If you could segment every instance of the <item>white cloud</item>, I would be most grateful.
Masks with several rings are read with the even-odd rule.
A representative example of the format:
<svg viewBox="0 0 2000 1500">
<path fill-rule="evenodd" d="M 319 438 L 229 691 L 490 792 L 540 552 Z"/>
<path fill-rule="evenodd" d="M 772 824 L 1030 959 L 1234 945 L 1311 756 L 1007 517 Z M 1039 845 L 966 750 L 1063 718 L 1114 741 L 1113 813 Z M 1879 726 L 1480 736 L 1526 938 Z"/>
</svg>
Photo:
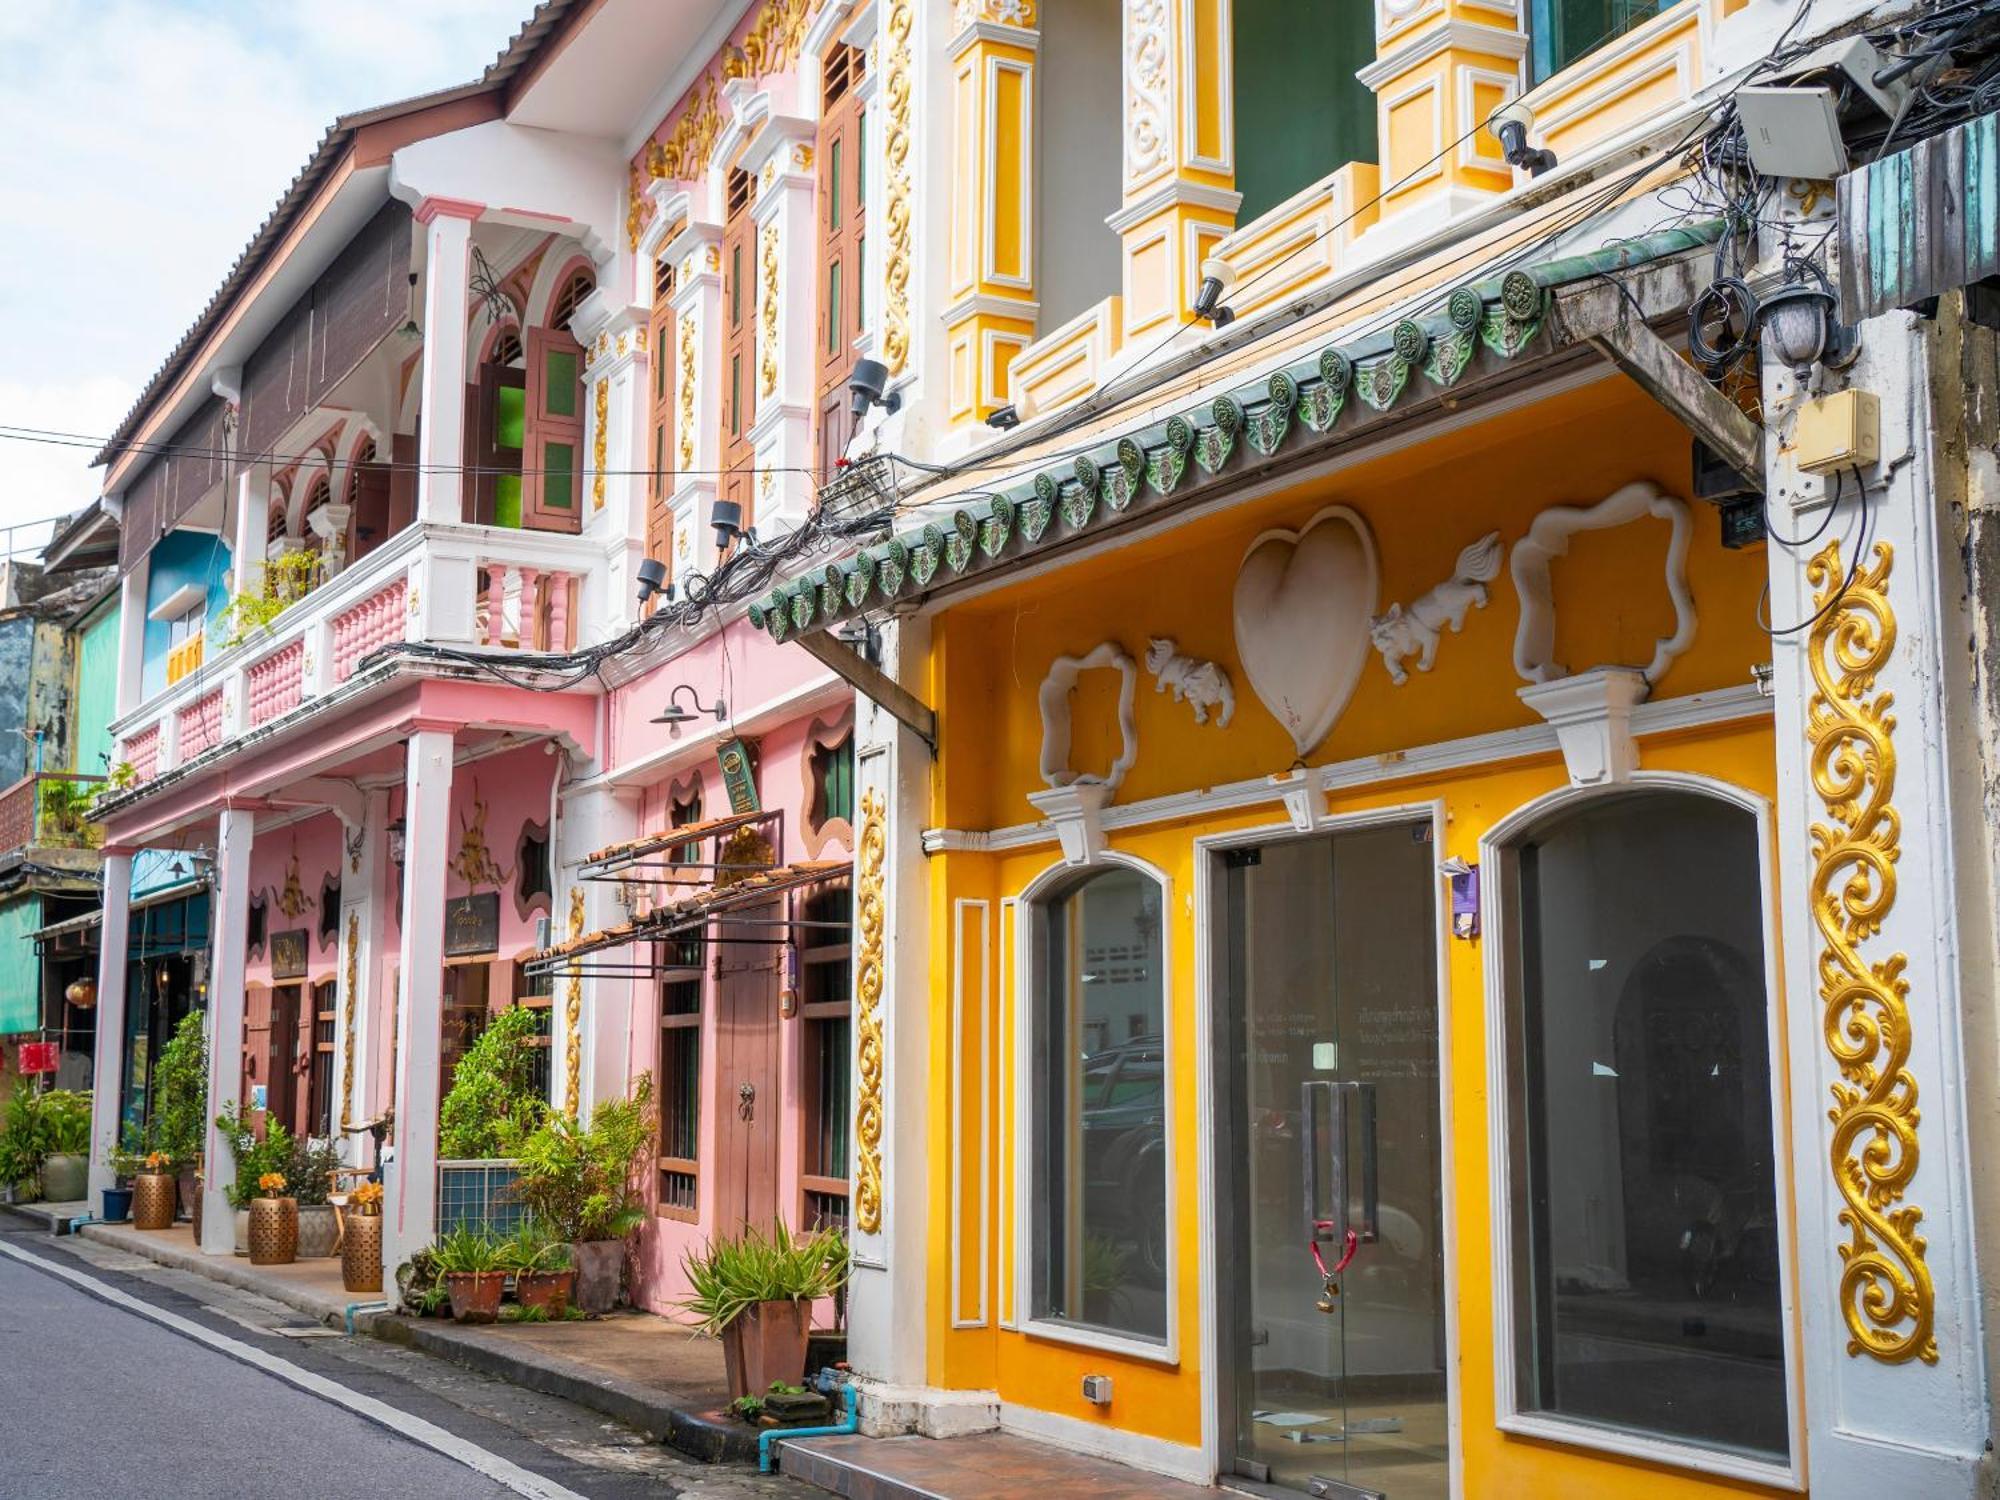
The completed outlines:
<svg viewBox="0 0 2000 1500">
<path fill-rule="evenodd" d="M 0 138 L 14 143 L 0 161 L 0 232 L 8 273 L 0 279 L 0 423 L 105 435 L 203 307 L 336 114 L 470 80 L 497 54 L 531 9 L 530 0 L 359 0 L 279 6 L 250 0 L 120 0 L 82 5 L 55 0 L 10 0 L 0 8 Z M 0 526 L 73 509 L 96 493 L 87 451 L 0 441 Z"/>
</svg>

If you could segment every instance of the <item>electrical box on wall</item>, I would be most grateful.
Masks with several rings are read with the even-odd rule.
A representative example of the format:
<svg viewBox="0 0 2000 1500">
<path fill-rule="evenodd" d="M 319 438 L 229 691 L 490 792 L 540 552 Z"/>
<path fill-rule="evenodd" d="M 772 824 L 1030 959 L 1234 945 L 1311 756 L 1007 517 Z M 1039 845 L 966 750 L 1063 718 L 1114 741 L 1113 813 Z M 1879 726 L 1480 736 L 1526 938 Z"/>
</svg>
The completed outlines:
<svg viewBox="0 0 2000 1500">
<path fill-rule="evenodd" d="M 1880 400 L 1874 393 L 1852 389 L 1804 402 L 1797 412 L 1792 437 L 1793 455 L 1799 469 L 1821 476 L 1878 463 L 1880 456 Z"/>
</svg>

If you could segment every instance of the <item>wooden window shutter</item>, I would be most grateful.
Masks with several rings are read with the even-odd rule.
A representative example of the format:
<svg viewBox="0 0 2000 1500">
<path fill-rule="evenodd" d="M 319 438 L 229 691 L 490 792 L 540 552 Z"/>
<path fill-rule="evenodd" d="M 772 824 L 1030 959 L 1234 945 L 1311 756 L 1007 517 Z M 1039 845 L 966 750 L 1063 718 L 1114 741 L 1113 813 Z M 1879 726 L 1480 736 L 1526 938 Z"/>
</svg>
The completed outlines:
<svg viewBox="0 0 2000 1500">
<path fill-rule="evenodd" d="M 523 449 L 522 524 L 535 529 L 576 532 L 581 528 L 584 489 L 583 346 L 569 334 L 553 329 L 531 328 L 527 345 L 526 430 Z"/>
</svg>

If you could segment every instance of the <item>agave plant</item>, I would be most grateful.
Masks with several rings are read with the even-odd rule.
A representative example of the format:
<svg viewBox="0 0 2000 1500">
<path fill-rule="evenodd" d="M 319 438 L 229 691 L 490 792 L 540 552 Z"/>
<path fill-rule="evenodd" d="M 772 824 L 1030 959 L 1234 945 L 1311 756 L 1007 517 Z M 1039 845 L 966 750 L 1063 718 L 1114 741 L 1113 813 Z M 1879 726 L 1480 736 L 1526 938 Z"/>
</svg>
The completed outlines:
<svg viewBox="0 0 2000 1500">
<path fill-rule="evenodd" d="M 810 1300 L 830 1296 L 847 1282 L 850 1267 L 848 1246 L 843 1235 L 833 1228 L 796 1236 L 780 1219 L 769 1236 L 752 1227 L 736 1238 L 713 1241 L 705 1250 L 690 1250 L 682 1259 L 691 1294 L 676 1305 L 696 1315 L 703 1333 L 717 1335 L 751 1306 L 764 1302 Z"/>
</svg>

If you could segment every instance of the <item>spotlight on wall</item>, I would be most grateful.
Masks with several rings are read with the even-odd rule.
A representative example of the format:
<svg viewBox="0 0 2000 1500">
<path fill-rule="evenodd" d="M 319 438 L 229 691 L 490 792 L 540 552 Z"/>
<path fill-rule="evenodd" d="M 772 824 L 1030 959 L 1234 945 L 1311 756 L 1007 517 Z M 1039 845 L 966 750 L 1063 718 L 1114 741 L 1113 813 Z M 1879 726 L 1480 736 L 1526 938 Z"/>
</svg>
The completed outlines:
<svg viewBox="0 0 2000 1500">
<path fill-rule="evenodd" d="M 1487 129 L 1500 142 L 1504 158 L 1509 165 L 1526 170 L 1533 176 L 1538 176 L 1557 165 L 1557 157 L 1548 149 L 1529 147 L 1528 136 L 1534 125 L 1534 113 L 1516 98 L 1494 112 L 1487 122 Z"/>
<path fill-rule="evenodd" d="M 725 498 L 718 498 L 711 503 L 711 523 L 714 529 L 717 551 L 726 551 L 736 539 L 746 535 L 742 522 L 742 508 L 740 502 Z"/>
<path fill-rule="evenodd" d="M 1809 283 L 1802 275 L 1762 297 L 1757 307 L 1760 336 L 1770 339 L 1772 351 L 1780 361 L 1791 367 L 1801 387 L 1805 386 L 1816 363 L 1841 368 L 1851 362 L 1859 350 L 1853 329 L 1838 321 L 1836 297 L 1819 268 L 1810 262 L 1802 263 L 1815 279 Z"/>
<path fill-rule="evenodd" d="M 858 424 L 872 406 L 880 405 L 890 415 L 901 409 L 901 394 L 887 391 L 888 373 L 885 365 L 874 359 L 863 358 L 856 361 L 847 382 L 850 398 L 850 408 L 853 419 Z"/>
<path fill-rule="evenodd" d="M 671 690 L 668 705 L 661 715 L 655 716 L 650 722 L 668 725 L 672 735 L 677 736 L 681 725 L 692 722 L 704 714 L 712 714 L 719 724 L 727 717 L 726 704 L 720 698 L 711 706 L 702 704 L 697 690 L 691 685 L 683 683 Z M 682 694 L 686 694 L 692 707 L 682 706 L 679 701 Z"/>
<path fill-rule="evenodd" d="M 1222 297 L 1235 283 L 1235 270 L 1227 260 L 1212 256 L 1203 260 L 1200 268 L 1202 277 L 1192 309 L 1193 315 L 1219 329 L 1228 326 L 1235 318 L 1234 311 L 1222 303 Z"/>
<path fill-rule="evenodd" d="M 643 606 L 657 593 L 666 592 L 668 599 L 672 597 L 671 586 L 667 583 L 667 567 L 657 559 L 647 556 L 640 561 L 636 573 L 638 602 Z"/>
<path fill-rule="evenodd" d="M 1021 420 L 1017 408 L 1011 404 L 998 407 L 985 418 L 986 425 L 998 431 L 1006 431 L 1017 427 Z"/>
</svg>

